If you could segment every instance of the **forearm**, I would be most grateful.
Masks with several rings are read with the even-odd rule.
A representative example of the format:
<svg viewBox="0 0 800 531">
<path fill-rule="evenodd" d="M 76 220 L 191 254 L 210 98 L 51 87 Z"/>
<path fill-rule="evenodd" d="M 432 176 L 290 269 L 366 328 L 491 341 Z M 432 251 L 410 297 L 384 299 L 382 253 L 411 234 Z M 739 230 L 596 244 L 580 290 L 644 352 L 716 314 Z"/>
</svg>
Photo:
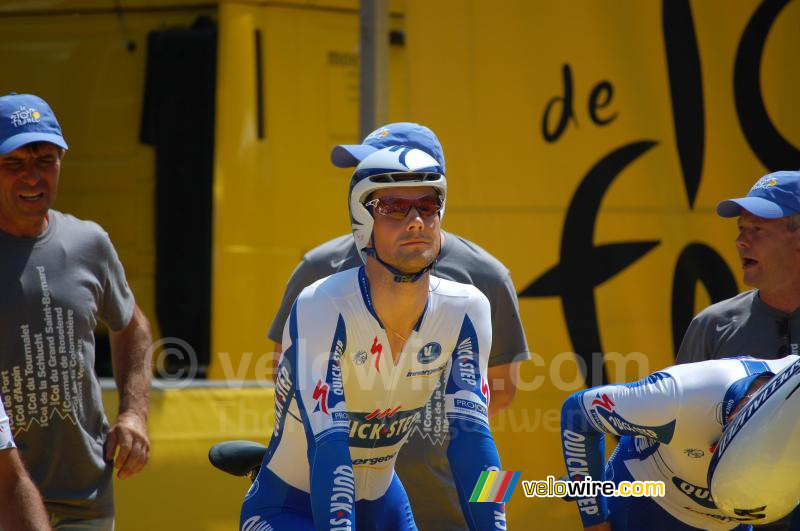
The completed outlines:
<svg viewBox="0 0 800 531">
<path fill-rule="evenodd" d="M 488 379 L 491 392 L 490 397 L 488 413 L 490 418 L 494 416 L 511 405 L 515 397 L 519 362 L 512 363 L 494 366 L 488 368 Z"/>
<path fill-rule="evenodd" d="M 0 510 L 0 529 L 38 531 L 50 529 L 48 516 L 39 494 L 30 478 L 24 477 L 16 480 L 12 486 L 8 496 L 9 506 L 6 510 Z"/>
<path fill-rule="evenodd" d="M 31 531 L 49 530 L 50 528 L 48 516 L 40 495 L 36 487 L 29 477 L 16 450 L 4 450 L 0 462 L 0 529 Z"/>
<path fill-rule="evenodd" d="M 151 355 L 150 348 L 152 340 L 149 323 L 137 305 L 131 321 L 127 327 L 121 331 L 110 333 L 111 345 L 114 374 L 119 396 L 119 414 L 130 412 L 137 414 L 143 419 L 147 418 L 151 368 Z"/>
</svg>

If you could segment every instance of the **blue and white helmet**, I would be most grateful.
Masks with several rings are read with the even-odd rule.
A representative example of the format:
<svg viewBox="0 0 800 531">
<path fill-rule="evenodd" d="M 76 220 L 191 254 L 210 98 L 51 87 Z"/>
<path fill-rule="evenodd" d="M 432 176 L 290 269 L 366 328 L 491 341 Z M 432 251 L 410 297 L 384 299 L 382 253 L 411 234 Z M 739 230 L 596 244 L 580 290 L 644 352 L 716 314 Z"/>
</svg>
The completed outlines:
<svg viewBox="0 0 800 531">
<path fill-rule="evenodd" d="M 421 150 L 401 145 L 397 145 L 378 150 L 364 158 L 357 167 L 351 179 L 349 191 L 349 206 L 352 228 L 356 245 L 362 259 L 366 264 L 367 256 L 366 250 L 370 245 L 374 221 L 371 213 L 364 204 L 371 193 L 386 188 L 430 186 L 437 190 L 444 205 L 446 193 L 446 180 L 443 169 L 433 157 Z M 444 207 L 440 211 L 440 218 L 443 217 Z"/>
</svg>

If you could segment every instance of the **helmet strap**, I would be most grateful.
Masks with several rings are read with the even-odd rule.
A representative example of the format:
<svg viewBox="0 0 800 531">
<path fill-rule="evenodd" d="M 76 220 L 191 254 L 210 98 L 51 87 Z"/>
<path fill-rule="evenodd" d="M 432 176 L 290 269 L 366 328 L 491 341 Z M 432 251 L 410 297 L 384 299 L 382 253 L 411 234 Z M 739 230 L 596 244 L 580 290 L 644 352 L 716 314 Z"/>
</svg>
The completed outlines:
<svg viewBox="0 0 800 531">
<path fill-rule="evenodd" d="M 438 259 L 438 255 L 432 262 L 417 272 L 411 273 L 404 273 L 381 259 L 378 255 L 374 247 L 368 247 L 363 249 L 363 252 L 368 256 L 372 256 L 391 273 L 394 275 L 394 281 L 398 283 L 412 283 L 418 280 L 433 267 Z"/>
</svg>

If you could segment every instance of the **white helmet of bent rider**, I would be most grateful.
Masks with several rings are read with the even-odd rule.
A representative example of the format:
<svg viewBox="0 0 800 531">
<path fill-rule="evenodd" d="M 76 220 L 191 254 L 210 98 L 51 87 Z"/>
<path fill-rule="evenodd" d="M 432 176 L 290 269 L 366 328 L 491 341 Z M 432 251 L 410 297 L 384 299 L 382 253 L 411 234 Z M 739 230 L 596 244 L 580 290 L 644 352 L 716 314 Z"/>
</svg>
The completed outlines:
<svg viewBox="0 0 800 531">
<path fill-rule="evenodd" d="M 435 189 L 440 196 L 442 207 L 439 212 L 440 220 L 443 216 L 446 193 L 446 180 L 443 169 L 432 156 L 421 150 L 400 145 L 381 149 L 365 157 L 356 168 L 351 179 L 349 191 L 349 206 L 352 229 L 359 254 L 365 263 L 371 251 L 372 235 L 374 221 L 372 213 L 365 204 L 371 194 L 378 190 L 388 188 L 429 186 Z"/>
</svg>

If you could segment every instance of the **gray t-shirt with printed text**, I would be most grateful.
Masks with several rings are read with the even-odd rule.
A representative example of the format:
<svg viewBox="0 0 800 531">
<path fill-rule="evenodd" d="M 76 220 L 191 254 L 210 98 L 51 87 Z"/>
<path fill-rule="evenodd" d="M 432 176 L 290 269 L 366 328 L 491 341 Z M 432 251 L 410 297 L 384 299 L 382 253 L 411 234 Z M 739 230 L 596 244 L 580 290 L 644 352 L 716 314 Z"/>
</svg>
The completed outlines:
<svg viewBox="0 0 800 531">
<path fill-rule="evenodd" d="M 419 529 L 462 530 L 467 528 L 461 512 L 456 489 L 447 458 L 448 427 L 444 414 L 443 392 L 441 381 L 398 456 L 396 469 L 408 494 Z M 441 278 L 474 285 L 489 299 L 492 316 L 492 341 L 489 366 L 497 366 L 531 358 L 520 318 L 516 292 L 508 270 L 495 258 L 476 244 L 451 233 L 446 233 L 441 253 L 432 273 Z M 268 337 L 277 343 L 282 341 L 284 326 L 296 297 L 306 286 L 333 273 L 363 265 L 357 253 L 352 235 L 345 235 L 326 242 L 306 254 L 290 278 L 279 309 L 269 330 Z"/>
<path fill-rule="evenodd" d="M 50 512 L 56 515 L 84 519 L 113 515 L 112 465 L 105 462 L 103 449 L 109 426 L 102 406 L 100 386 L 94 372 L 94 332 L 98 318 L 113 331 L 123 330 L 133 315 L 134 301 L 121 264 L 107 234 L 96 224 L 51 210 L 48 215 L 49 227 L 37 238 L 19 238 L 0 231 L 0 390 L 19 451 Z"/>
</svg>

